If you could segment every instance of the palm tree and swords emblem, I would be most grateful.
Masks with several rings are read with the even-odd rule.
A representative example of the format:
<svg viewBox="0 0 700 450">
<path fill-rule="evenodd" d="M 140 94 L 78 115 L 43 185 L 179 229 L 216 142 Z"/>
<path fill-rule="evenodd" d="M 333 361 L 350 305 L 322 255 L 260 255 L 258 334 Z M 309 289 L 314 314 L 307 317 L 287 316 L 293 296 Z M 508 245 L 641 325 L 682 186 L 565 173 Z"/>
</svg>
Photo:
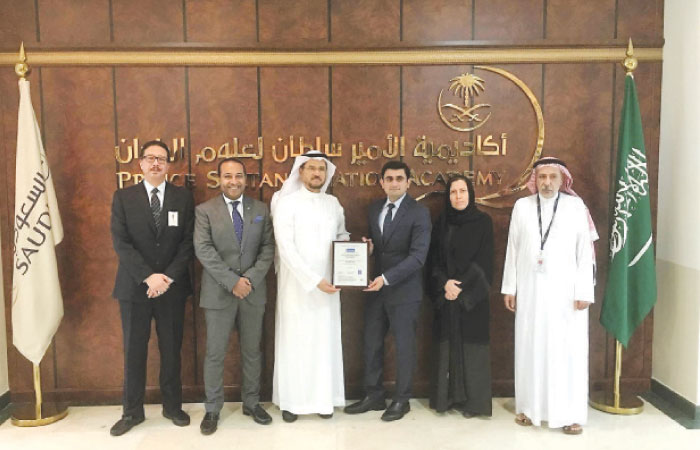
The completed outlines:
<svg viewBox="0 0 700 450">
<path fill-rule="evenodd" d="M 473 74 L 465 73 L 450 80 L 450 85 L 447 91 L 454 91 L 454 95 L 464 100 L 462 105 L 451 103 L 442 104 L 443 89 L 441 90 L 438 99 L 438 112 L 443 122 L 451 129 L 464 132 L 472 131 L 480 127 L 486 123 L 491 115 L 490 111 L 483 118 L 479 110 L 483 108 L 491 108 L 490 104 L 482 103 L 474 104 L 479 93 L 484 91 L 484 85 L 485 81 L 481 78 Z M 443 109 L 447 111 L 447 116 L 443 113 Z"/>
</svg>

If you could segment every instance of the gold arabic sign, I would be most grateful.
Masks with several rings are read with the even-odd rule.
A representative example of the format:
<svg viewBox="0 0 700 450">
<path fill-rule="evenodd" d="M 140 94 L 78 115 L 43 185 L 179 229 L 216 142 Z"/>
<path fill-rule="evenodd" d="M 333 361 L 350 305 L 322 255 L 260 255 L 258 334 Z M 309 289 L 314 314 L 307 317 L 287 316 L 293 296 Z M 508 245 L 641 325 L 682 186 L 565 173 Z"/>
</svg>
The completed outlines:
<svg viewBox="0 0 700 450">
<path fill-rule="evenodd" d="M 200 148 L 193 154 L 192 165 L 215 164 L 223 158 L 234 157 L 256 161 L 271 160 L 275 165 L 282 164 L 312 149 L 320 149 L 331 158 L 349 158 L 349 170 L 338 170 L 333 184 L 350 187 L 377 185 L 379 176 L 378 171 L 363 171 L 364 166 L 375 161 L 402 158 L 413 168 L 410 181 L 419 186 L 429 186 L 445 182 L 451 174 L 461 173 L 474 180 L 476 186 L 491 192 L 476 199 L 479 203 L 491 206 L 505 206 L 492 202 L 522 190 L 535 160 L 539 158 L 544 140 L 544 123 L 541 109 L 535 96 L 525 83 L 511 73 L 498 68 L 476 65 L 473 71 L 494 74 L 512 83 L 525 95 L 533 109 L 537 128 L 536 138 L 525 168 L 515 177 L 508 175 L 508 170 L 497 170 L 498 161 L 514 153 L 521 160 L 528 145 L 526 142 L 509 142 L 508 132 L 502 129 L 496 132 L 483 132 L 479 129 L 489 122 L 491 127 L 506 127 L 507 124 L 493 123 L 498 118 L 491 104 L 477 102 L 476 97 L 486 89 L 485 75 L 466 73 L 450 79 L 447 90 L 442 89 L 437 96 L 438 118 L 454 133 L 449 141 L 424 135 L 417 136 L 408 143 L 405 136 L 389 133 L 383 142 L 325 142 L 318 136 L 312 139 L 302 136 L 291 135 L 270 140 L 260 137 L 251 143 L 234 136 L 230 141 Z M 254 173 L 249 166 L 249 186 L 254 189 L 263 187 L 278 188 L 286 179 L 288 170 Z M 124 138 L 114 149 L 114 157 L 119 164 L 129 164 L 139 157 L 139 138 Z M 174 151 L 170 162 L 184 160 L 187 147 L 185 138 L 179 137 L 168 143 Z M 119 169 L 116 175 L 120 187 L 142 180 L 141 173 Z M 168 176 L 170 182 L 196 184 L 195 173 L 173 173 Z M 213 189 L 220 187 L 216 170 L 210 170 L 206 175 L 206 187 Z M 426 166 L 438 162 L 437 170 L 420 170 L 412 160 Z M 476 157 L 488 169 L 474 168 L 472 162 Z"/>
</svg>

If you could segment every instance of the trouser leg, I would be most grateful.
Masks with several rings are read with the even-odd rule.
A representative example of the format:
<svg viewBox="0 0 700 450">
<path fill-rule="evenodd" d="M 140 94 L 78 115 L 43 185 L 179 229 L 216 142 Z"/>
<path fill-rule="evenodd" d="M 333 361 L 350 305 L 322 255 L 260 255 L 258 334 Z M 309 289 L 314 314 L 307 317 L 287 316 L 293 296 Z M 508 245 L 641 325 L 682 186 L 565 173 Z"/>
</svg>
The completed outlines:
<svg viewBox="0 0 700 450">
<path fill-rule="evenodd" d="M 384 352 L 384 340 L 388 327 L 388 321 L 383 306 L 383 302 L 376 296 L 370 296 L 365 300 L 364 319 L 364 382 L 367 396 L 375 398 L 384 397 L 383 376 Z"/>
<path fill-rule="evenodd" d="M 244 301 L 240 305 L 240 310 L 237 318 L 241 351 L 242 369 L 242 388 L 241 392 L 242 400 L 244 405 L 251 408 L 259 403 L 260 380 L 262 364 L 262 357 L 261 344 L 263 320 L 265 309 L 264 305 L 252 305 Z"/>
<path fill-rule="evenodd" d="M 146 378 L 146 369 L 148 349 L 148 343 L 150 336 L 152 309 L 150 303 L 119 301 L 123 333 L 124 363 L 123 410 L 123 416 L 144 417 L 144 401 Z"/>
<path fill-rule="evenodd" d="M 416 364 L 416 337 L 417 321 L 420 310 L 421 304 L 417 302 L 415 303 L 387 307 L 387 311 L 389 319 L 391 331 L 395 339 L 397 367 L 396 374 L 396 390 L 392 400 L 402 402 L 410 399 L 411 395 L 412 382 Z"/>
<path fill-rule="evenodd" d="M 224 381 L 223 383 L 225 357 L 229 344 L 230 335 L 234 327 L 239 303 L 237 299 L 224 309 L 204 309 L 205 315 L 207 335 L 206 342 L 206 353 L 204 362 L 205 408 L 206 412 L 218 413 L 222 409 L 224 402 Z"/>
<path fill-rule="evenodd" d="M 186 298 L 164 298 L 153 300 L 156 329 L 160 354 L 160 373 L 159 378 L 164 411 L 173 412 L 180 410 L 182 405 L 181 362 L 181 354 Z"/>
</svg>

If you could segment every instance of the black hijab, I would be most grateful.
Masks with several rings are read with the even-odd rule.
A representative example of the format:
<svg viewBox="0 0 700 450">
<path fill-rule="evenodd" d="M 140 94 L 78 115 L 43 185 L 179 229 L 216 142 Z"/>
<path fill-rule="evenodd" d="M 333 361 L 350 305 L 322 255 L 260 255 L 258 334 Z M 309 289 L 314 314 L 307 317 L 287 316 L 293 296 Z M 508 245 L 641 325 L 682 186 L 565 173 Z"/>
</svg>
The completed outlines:
<svg viewBox="0 0 700 450">
<path fill-rule="evenodd" d="M 469 179 L 462 175 L 456 175 L 449 179 L 446 187 L 445 202 L 445 210 L 447 223 L 450 225 L 460 225 L 482 219 L 483 213 L 477 209 L 473 184 Z M 451 187 L 455 182 L 460 180 L 464 181 L 467 187 L 469 196 L 469 202 L 467 206 L 464 210 L 458 210 L 453 207 L 450 200 L 450 193 Z"/>
</svg>

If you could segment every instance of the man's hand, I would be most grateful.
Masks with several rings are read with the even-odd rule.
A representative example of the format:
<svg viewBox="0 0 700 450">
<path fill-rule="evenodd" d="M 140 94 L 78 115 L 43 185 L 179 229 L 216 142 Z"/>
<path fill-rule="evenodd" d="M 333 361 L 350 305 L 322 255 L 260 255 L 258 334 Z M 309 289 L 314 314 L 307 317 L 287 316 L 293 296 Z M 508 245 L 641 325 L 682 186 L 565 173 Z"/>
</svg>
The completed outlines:
<svg viewBox="0 0 700 450">
<path fill-rule="evenodd" d="M 240 277 L 238 281 L 232 290 L 233 295 L 241 299 L 247 297 L 250 293 L 252 289 L 252 285 L 248 279 L 244 277 Z"/>
<path fill-rule="evenodd" d="M 584 310 L 588 308 L 590 304 L 590 302 L 575 300 L 574 302 L 574 306 L 575 310 Z"/>
<path fill-rule="evenodd" d="M 505 294 L 504 297 L 504 303 L 506 308 L 512 312 L 516 312 L 516 299 L 514 295 Z"/>
<path fill-rule="evenodd" d="M 455 280 L 451 279 L 446 282 L 444 287 L 445 291 L 445 298 L 448 300 L 453 301 L 457 299 L 462 290 L 459 286 L 462 282 Z"/>
<path fill-rule="evenodd" d="M 369 255 L 372 255 L 374 248 L 373 242 L 371 238 L 367 238 L 363 236 L 362 238 L 362 242 L 364 242 L 368 243 L 368 247 Z"/>
<path fill-rule="evenodd" d="M 148 287 L 147 294 L 148 298 L 154 298 L 160 296 L 168 290 L 170 284 L 170 280 L 165 274 L 152 273 L 145 281 Z"/>
<path fill-rule="evenodd" d="M 382 276 L 381 275 L 372 280 L 371 282 L 367 288 L 363 290 L 365 291 L 379 291 L 384 285 L 384 280 Z"/>
<path fill-rule="evenodd" d="M 341 289 L 336 287 L 330 283 L 325 279 L 323 279 L 317 285 L 318 289 L 325 293 L 330 294 L 341 291 L 339 290 Z"/>
</svg>

